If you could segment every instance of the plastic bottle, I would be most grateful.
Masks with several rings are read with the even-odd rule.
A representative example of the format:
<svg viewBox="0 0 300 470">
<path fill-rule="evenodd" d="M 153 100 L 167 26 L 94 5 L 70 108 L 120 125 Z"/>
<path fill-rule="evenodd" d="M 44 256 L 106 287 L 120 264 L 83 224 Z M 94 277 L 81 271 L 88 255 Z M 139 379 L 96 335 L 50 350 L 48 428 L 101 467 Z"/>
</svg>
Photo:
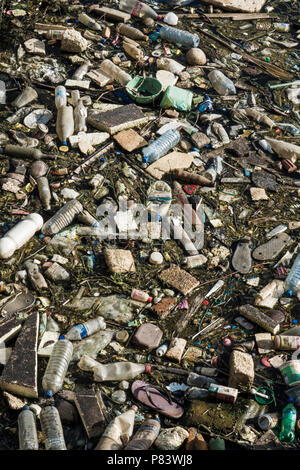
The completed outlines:
<svg viewBox="0 0 300 470">
<path fill-rule="evenodd" d="M 213 379 L 213 378 L 200 375 L 197 374 L 192 372 L 188 375 L 187 382 L 188 385 L 195 386 L 201 388 L 209 388 L 210 384 L 218 383 Z"/>
<path fill-rule="evenodd" d="M 60 85 L 55 88 L 55 103 L 56 109 L 58 109 L 62 106 L 66 106 L 67 104 L 67 94 L 66 89 L 64 86 Z"/>
<path fill-rule="evenodd" d="M 80 202 L 75 199 L 69 201 L 50 219 L 44 224 L 41 231 L 45 235 L 52 235 L 57 233 L 62 230 L 70 224 L 71 224 L 77 214 L 83 211 L 83 207 Z"/>
<path fill-rule="evenodd" d="M 148 419 L 143 422 L 139 428 L 125 448 L 124 450 L 148 450 L 152 445 L 158 436 L 161 428 L 160 420 L 158 417 L 154 419 Z"/>
<path fill-rule="evenodd" d="M 137 406 L 133 405 L 129 410 L 121 414 L 112 420 L 105 430 L 100 440 L 95 449 L 96 450 L 118 450 L 123 449 L 128 442 L 133 432 L 134 426 L 134 422 L 135 414 L 137 410 Z"/>
<path fill-rule="evenodd" d="M 295 438 L 295 432 L 294 434 L 297 418 L 297 413 L 296 409 L 294 405 L 294 400 L 293 398 L 289 398 L 288 403 L 283 409 L 282 413 L 281 430 L 279 438 L 280 438 L 280 441 L 287 442 L 293 442 Z"/>
<path fill-rule="evenodd" d="M 42 385 L 45 392 L 50 396 L 54 394 L 62 388 L 64 379 L 71 359 L 73 354 L 73 346 L 71 342 L 63 336 L 61 336 L 58 341 L 54 344 L 53 349 L 46 368 L 42 381 Z"/>
<path fill-rule="evenodd" d="M 51 156 L 47 155 L 44 155 L 41 151 L 41 150 L 34 148 L 28 148 L 17 145 L 7 144 L 3 149 L 3 153 L 9 156 L 12 156 L 18 158 L 31 158 L 37 160 L 43 158 L 48 158 Z M 53 156 L 50 157 L 53 158 Z"/>
<path fill-rule="evenodd" d="M 214 377 L 218 375 L 218 370 L 214 368 L 206 367 L 195 367 L 196 374 L 197 373 L 204 375 L 208 377 Z"/>
<path fill-rule="evenodd" d="M 226 450 L 225 447 L 225 442 L 222 438 L 216 437 L 218 438 L 211 438 L 208 443 L 209 449 L 210 450 Z"/>
<path fill-rule="evenodd" d="M 264 414 L 258 417 L 258 425 L 262 430 L 266 432 L 267 431 L 270 429 L 272 429 L 277 426 L 279 419 L 279 415 L 276 413 L 267 413 L 269 414 Z"/>
<path fill-rule="evenodd" d="M 91 29 L 95 31 L 99 31 L 101 30 L 101 26 L 93 19 L 84 13 L 81 13 L 78 17 L 78 21 L 86 26 Z"/>
<path fill-rule="evenodd" d="M 31 411 L 26 404 L 18 416 L 18 428 L 19 446 L 19 450 L 38 450 L 39 445 L 38 444 L 38 439 L 36 425 L 36 419 L 35 414 Z"/>
<path fill-rule="evenodd" d="M 6 233 L 0 240 L 0 258 L 6 259 L 12 256 L 16 250 L 22 247 L 26 243 L 33 237 L 35 233 L 41 229 L 43 225 L 43 219 L 40 215 L 36 213 L 32 213 L 27 216 Z"/>
<path fill-rule="evenodd" d="M 149 40 L 148 36 L 147 36 L 139 30 L 133 27 L 125 25 L 126 24 L 120 23 L 119 23 L 116 28 L 118 32 L 119 33 L 131 39 L 139 41 L 147 41 Z"/>
<path fill-rule="evenodd" d="M 94 380 L 98 382 L 130 380 L 141 374 L 151 372 L 151 368 L 150 365 L 143 364 L 139 364 L 128 362 L 119 362 L 107 364 L 101 364 L 96 361 L 92 360 L 87 355 L 83 355 L 78 365 L 82 370 L 93 371 L 94 375 Z"/>
<path fill-rule="evenodd" d="M 162 39 L 172 43 L 174 43 L 187 49 L 193 48 L 197 48 L 199 44 L 199 39 L 198 35 L 190 33 L 186 31 L 175 28 L 171 26 L 164 26 L 160 28 L 159 34 Z"/>
<path fill-rule="evenodd" d="M 43 176 L 37 179 L 37 183 L 39 195 L 40 198 L 44 208 L 46 211 L 51 210 L 51 204 L 50 206 L 51 198 L 51 193 L 49 183 L 47 177 Z"/>
<path fill-rule="evenodd" d="M 42 409 L 40 414 L 40 418 L 41 428 L 45 438 L 45 446 L 46 450 L 67 450 L 64 438 L 63 430 L 59 414 L 57 409 L 53 406 L 47 406 Z"/>
<path fill-rule="evenodd" d="M 151 18 L 155 20 L 161 19 L 161 16 L 157 15 L 155 11 L 149 6 L 139 1 L 133 0 L 121 0 L 119 6 L 120 10 L 130 13 L 134 16 L 141 18 L 147 18 L 145 17 Z"/>
<path fill-rule="evenodd" d="M 74 73 L 72 77 L 73 80 L 82 80 L 84 76 L 85 76 L 89 69 L 89 64 L 86 62 L 85 62 L 79 66 Z"/>
<path fill-rule="evenodd" d="M 165 70 L 170 72 L 176 75 L 179 75 L 185 68 L 183 65 L 176 61 L 174 60 L 163 57 L 158 59 L 157 60 L 157 69 L 160 70 Z"/>
<path fill-rule="evenodd" d="M 165 355 L 168 349 L 168 345 L 169 344 L 165 343 L 163 344 L 156 349 L 156 356 L 161 357 Z"/>
<path fill-rule="evenodd" d="M 88 211 L 84 210 L 83 209 L 82 213 L 78 214 L 77 219 L 80 223 L 94 227 L 100 227 L 100 225 L 96 218 L 91 215 Z"/>
<path fill-rule="evenodd" d="M 123 41 L 122 46 L 126 54 L 133 59 L 138 61 L 142 60 L 144 56 L 143 51 L 139 48 L 125 41 Z"/>
<path fill-rule="evenodd" d="M 173 130 L 169 130 L 163 134 L 156 140 L 146 147 L 144 147 L 142 151 L 143 155 L 143 163 L 151 163 L 158 160 L 160 158 L 165 155 L 180 142 L 180 134 L 178 130 Z"/>
<path fill-rule="evenodd" d="M 34 89 L 30 87 L 26 87 L 22 92 L 11 104 L 11 106 L 13 106 L 17 108 L 20 108 L 34 101 L 38 98 L 38 94 L 37 93 Z"/>
<path fill-rule="evenodd" d="M 60 151 L 67 152 L 68 150 L 67 139 L 74 134 L 74 126 L 73 107 L 69 106 L 64 106 L 64 105 L 59 108 L 57 113 L 56 128 L 56 132 L 61 142 L 61 146 L 59 148 Z"/>
<path fill-rule="evenodd" d="M 104 330 L 106 328 L 106 324 L 102 316 L 97 317 L 97 318 L 89 320 L 88 321 L 81 324 L 79 324 L 73 327 L 69 330 L 65 336 L 65 338 L 66 338 L 71 341 L 75 341 L 80 340 L 92 335 L 93 334 L 100 330 Z"/>
<path fill-rule="evenodd" d="M 151 297 L 145 292 L 140 290 L 134 289 L 133 289 L 131 294 L 131 298 L 138 301 L 151 303 L 152 301 L 152 297 Z"/>
<path fill-rule="evenodd" d="M 127 83 L 131 80 L 131 76 L 116 65 L 110 60 L 109 59 L 105 59 L 101 64 L 100 69 L 105 73 L 111 77 L 123 86 L 127 85 Z"/>
<path fill-rule="evenodd" d="M 218 94 L 223 96 L 236 94 L 236 90 L 234 85 L 233 82 L 220 71 L 216 70 L 212 70 L 208 75 L 208 79 L 210 80 L 212 86 L 216 91 Z"/>
<path fill-rule="evenodd" d="M 294 294 L 297 295 L 297 296 L 300 301 L 300 253 L 299 253 L 296 258 L 288 275 L 285 281 L 285 288 L 290 295 Z"/>
<path fill-rule="evenodd" d="M 86 122 L 87 114 L 87 110 L 85 106 L 83 104 L 83 100 L 79 99 L 77 104 L 74 110 L 74 117 L 75 133 L 82 132 L 86 132 L 87 130 Z"/>
<path fill-rule="evenodd" d="M 195 387 L 191 387 L 187 389 L 185 393 L 185 399 L 190 400 L 206 400 L 209 396 L 209 392 L 207 389 Z"/>
</svg>

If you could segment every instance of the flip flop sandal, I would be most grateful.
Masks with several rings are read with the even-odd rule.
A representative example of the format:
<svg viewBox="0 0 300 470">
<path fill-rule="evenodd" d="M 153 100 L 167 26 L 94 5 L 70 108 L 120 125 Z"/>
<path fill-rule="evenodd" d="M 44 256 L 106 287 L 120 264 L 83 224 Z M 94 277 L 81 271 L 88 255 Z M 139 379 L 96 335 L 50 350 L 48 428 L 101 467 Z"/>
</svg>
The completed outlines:
<svg viewBox="0 0 300 470">
<path fill-rule="evenodd" d="M 280 233 L 272 238 L 266 243 L 259 246 L 253 251 L 252 255 L 254 259 L 259 261 L 268 260 L 276 258 L 279 254 L 288 244 L 291 240 L 291 237 L 285 233 Z"/>
<path fill-rule="evenodd" d="M 243 274 L 249 273 L 251 269 L 252 265 L 251 251 L 252 245 L 250 237 L 244 237 L 243 239 L 239 240 L 232 258 L 232 265 L 235 270 L 240 273 Z"/>
<path fill-rule="evenodd" d="M 29 309 L 33 306 L 35 302 L 35 298 L 32 294 L 20 292 L 17 294 L 12 298 L 7 301 L 2 307 L 0 311 L 2 316 L 9 317 L 18 312 Z"/>
<path fill-rule="evenodd" d="M 179 418 L 183 415 L 184 411 L 183 407 L 178 404 L 172 400 L 169 394 L 165 392 L 162 388 L 149 384 L 147 384 L 141 380 L 137 380 L 132 384 L 131 391 L 133 395 L 138 401 L 147 406 L 162 414 L 167 416 L 171 418 Z"/>
</svg>

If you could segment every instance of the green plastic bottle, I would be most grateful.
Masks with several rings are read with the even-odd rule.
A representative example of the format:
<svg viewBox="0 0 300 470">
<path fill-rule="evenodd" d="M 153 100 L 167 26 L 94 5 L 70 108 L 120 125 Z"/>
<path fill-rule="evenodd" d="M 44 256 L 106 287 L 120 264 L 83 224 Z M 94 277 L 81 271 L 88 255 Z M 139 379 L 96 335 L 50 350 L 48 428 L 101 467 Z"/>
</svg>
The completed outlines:
<svg viewBox="0 0 300 470">
<path fill-rule="evenodd" d="M 280 438 L 280 441 L 287 442 L 293 442 L 295 438 L 295 432 L 294 434 L 296 423 L 297 417 L 297 413 L 296 409 L 294 405 L 294 400 L 293 398 L 289 398 L 288 403 L 283 409 L 282 411 L 282 415 L 281 430 L 279 438 Z"/>
<path fill-rule="evenodd" d="M 216 438 L 212 438 L 210 439 L 208 444 L 209 448 L 209 450 L 225 450 L 225 444 L 224 440 L 218 437 Z"/>
</svg>

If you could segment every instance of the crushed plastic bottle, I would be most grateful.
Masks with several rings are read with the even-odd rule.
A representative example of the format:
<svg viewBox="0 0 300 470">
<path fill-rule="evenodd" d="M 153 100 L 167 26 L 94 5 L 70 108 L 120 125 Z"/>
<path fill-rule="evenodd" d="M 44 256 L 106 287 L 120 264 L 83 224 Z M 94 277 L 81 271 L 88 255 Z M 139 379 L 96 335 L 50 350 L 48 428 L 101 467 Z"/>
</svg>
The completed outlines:
<svg viewBox="0 0 300 470">
<path fill-rule="evenodd" d="M 44 435 L 45 441 L 45 446 L 46 450 L 67 450 L 63 430 L 59 413 L 55 406 L 47 406 L 41 409 L 40 418 L 41 428 Z"/>
<path fill-rule="evenodd" d="M 160 37 L 164 40 L 174 43 L 185 48 L 185 49 L 196 48 L 199 44 L 200 41 L 198 35 L 194 34 L 169 26 L 162 26 L 159 32 Z"/>
<path fill-rule="evenodd" d="M 56 212 L 56 214 L 45 223 L 42 228 L 42 233 L 46 235 L 52 235 L 58 233 L 72 223 L 76 215 L 82 212 L 83 208 L 80 202 L 74 199 L 67 202 L 60 210 Z"/>
<path fill-rule="evenodd" d="M 56 343 L 55 343 L 50 357 L 42 380 L 42 385 L 44 390 L 49 397 L 53 395 L 62 388 L 65 376 L 70 362 L 73 354 L 73 344 L 62 335 Z"/>
<path fill-rule="evenodd" d="M 36 419 L 35 415 L 26 404 L 23 409 L 18 416 L 18 428 L 19 446 L 19 450 L 38 450 L 39 447 L 38 440 L 36 424 Z"/>
<path fill-rule="evenodd" d="M 179 143 L 181 137 L 179 131 L 175 130 L 169 130 L 163 134 L 163 135 L 146 147 L 144 147 L 142 151 L 143 155 L 143 163 L 151 163 L 158 160 L 160 158 L 165 155 L 173 148 Z"/>
<path fill-rule="evenodd" d="M 134 426 L 134 422 L 135 414 L 137 410 L 137 406 L 133 405 L 129 410 L 121 414 L 112 420 L 103 433 L 100 440 L 95 449 L 96 450 L 119 450 L 123 448 L 128 442 L 133 433 Z"/>
<path fill-rule="evenodd" d="M 66 333 L 65 338 L 66 338 L 71 341 L 76 341 L 81 340 L 89 336 L 90 336 L 100 330 L 104 330 L 106 328 L 106 324 L 103 318 L 104 317 L 97 317 L 97 318 L 89 320 L 86 322 L 74 326 Z"/>
<path fill-rule="evenodd" d="M 236 93 L 236 89 L 232 81 L 227 77 L 223 74 L 223 72 L 217 70 L 213 70 L 208 74 L 208 78 L 210 81 L 212 86 L 217 92 L 220 96 L 235 95 Z"/>
<path fill-rule="evenodd" d="M 128 380 L 132 379 L 141 374 L 145 373 L 150 373 L 151 369 L 150 365 L 143 364 L 139 364 L 128 362 L 118 362 L 107 364 L 101 364 L 95 361 L 87 356 L 83 356 L 80 361 L 78 365 L 82 370 L 89 371 L 93 371 L 94 375 L 94 380 L 98 382 L 113 381 L 117 381 Z"/>
</svg>

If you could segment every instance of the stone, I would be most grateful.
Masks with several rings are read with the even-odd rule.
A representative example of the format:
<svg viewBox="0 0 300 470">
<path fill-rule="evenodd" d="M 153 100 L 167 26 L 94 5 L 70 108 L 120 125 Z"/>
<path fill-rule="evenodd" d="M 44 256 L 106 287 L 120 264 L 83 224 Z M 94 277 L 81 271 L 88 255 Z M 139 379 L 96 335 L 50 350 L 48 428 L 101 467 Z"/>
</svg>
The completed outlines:
<svg viewBox="0 0 300 470">
<path fill-rule="evenodd" d="M 173 360 L 177 362 L 180 362 L 187 342 L 185 339 L 181 338 L 173 338 L 170 343 L 169 349 L 165 355 L 165 359 L 166 358 Z"/>
<path fill-rule="evenodd" d="M 134 104 L 128 104 L 130 105 L 119 106 L 118 108 L 114 109 L 104 112 L 100 112 L 97 110 L 89 110 L 88 114 L 87 123 L 99 130 L 107 132 L 111 135 L 123 130 L 138 126 L 147 122 L 149 118 Z"/>
<path fill-rule="evenodd" d="M 27 52 L 32 54 L 41 55 L 46 55 L 45 44 L 44 42 L 34 38 L 25 41 L 24 46 Z"/>
<path fill-rule="evenodd" d="M 82 37 L 81 33 L 73 29 L 68 29 L 64 31 L 61 43 L 61 50 L 64 51 L 72 53 L 79 53 L 83 52 L 87 49 L 88 45 L 88 41 L 84 38 Z"/>
<path fill-rule="evenodd" d="M 105 260 L 109 269 L 113 273 L 118 273 L 135 272 L 135 265 L 134 260 L 132 254 L 129 250 L 115 249 L 105 249 L 104 254 Z"/>
<path fill-rule="evenodd" d="M 72 88 L 85 90 L 89 89 L 90 85 L 90 81 L 88 80 L 76 80 L 68 79 L 65 83 L 65 87 L 68 88 Z"/>
<path fill-rule="evenodd" d="M 230 356 L 230 371 L 228 385 L 229 387 L 241 389 L 249 389 L 253 383 L 254 377 L 254 366 L 253 359 L 251 355 L 237 350 L 233 350 Z"/>
<path fill-rule="evenodd" d="M 208 136 L 207 138 L 207 135 L 201 132 L 197 132 L 191 135 L 191 139 L 195 147 L 199 148 L 200 149 L 204 147 L 210 143 L 210 140 Z"/>
<path fill-rule="evenodd" d="M 192 427 L 188 429 L 189 435 L 185 446 L 185 450 L 208 450 L 208 446 L 206 442 L 201 434 L 197 432 L 197 428 Z"/>
<path fill-rule="evenodd" d="M 277 190 L 278 185 L 276 181 L 276 177 L 273 175 L 263 171 L 255 171 L 251 173 L 251 180 L 256 187 L 276 192 Z"/>
<path fill-rule="evenodd" d="M 187 272 L 188 271 L 183 270 L 177 266 L 172 264 L 169 269 L 162 271 L 159 276 L 160 279 L 171 287 L 175 288 L 184 295 L 188 294 L 199 285 L 199 281 L 194 277 Z"/>
<path fill-rule="evenodd" d="M 183 428 L 179 426 L 175 427 L 161 430 L 161 431 L 154 444 L 157 449 L 164 450 L 175 450 L 179 449 L 185 440 L 189 437 L 189 433 Z"/>
<path fill-rule="evenodd" d="M 169 109 L 165 110 L 165 115 L 171 118 L 177 119 L 179 116 L 179 112 L 173 109 Z"/>
<path fill-rule="evenodd" d="M 120 132 L 113 137 L 122 148 L 127 151 L 130 152 L 147 145 L 147 141 L 135 131 L 133 129 L 129 129 Z"/>
<path fill-rule="evenodd" d="M 180 143 L 179 144 L 183 151 L 184 150 L 185 152 L 189 152 L 192 148 L 192 146 L 190 142 L 186 139 L 181 139 Z M 166 110 L 169 111 L 171 110 Z"/>
<path fill-rule="evenodd" d="M 270 199 L 266 193 L 265 189 L 262 188 L 252 187 L 250 189 L 250 194 L 253 201 L 268 200 Z"/>
<path fill-rule="evenodd" d="M 300 228 L 300 221 L 291 221 L 288 226 L 290 230 L 296 230 Z"/>
<path fill-rule="evenodd" d="M 39 314 L 36 312 L 28 316 L 17 339 L 11 356 L 0 378 L 0 389 L 22 396 L 30 398 L 38 398 L 37 377 L 37 348 L 39 329 Z"/>
<path fill-rule="evenodd" d="M 4 343 L 15 337 L 19 333 L 22 328 L 22 327 L 21 323 L 14 318 L 11 318 L 0 323 L 0 343 Z"/>
<path fill-rule="evenodd" d="M 103 87 L 113 81 L 112 77 L 111 77 L 101 70 L 99 69 L 93 69 L 95 70 L 91 70 L 85 75 L 89 78 L 100 87 Z"/>
<path fill-rule="evenodd" d="M 165 70 L 158 70 L 156 73 L 156 78 L 162 85 L 162 91 L 165 91 L 168 87 L 169 86 L 173 86 L 177 83 L 178 79 L 173 73 Z"/>
<path fill-rule="evenodd" d="M 9 407 L 10 408 L 14 410 L 20 410 L 24 407 L 25 403 L 20 399 L 14 396 L 9 393 L 4 391 L 3 394 L 3 395 L 7 402 Z"/>
<path fill-rule="evenodd" d="M 127 396 L 124 390 L 115 390 L 111 395 L 111 400 L 114 402 L 118 404 L 122 404 L 126 402 L 127 398 Z"/>
<path fill-rule="evenodd" d="M 176 299 L 169 297 L 164 297 L 160 302 L 153 306 L 152 307 L 151 309 L 159 318 L 164 319 L 170 312 L 175 306 L 177 302 Z"/>
<path fill-rule="evenodd" d="M 194 159 L 194 156 L 190 154 L 181 152 L 173 151 L 154 162 L 148 166 L 146 170 L 150 175 L 159 180 L 163 177 L 165 173 L 168 173 L 176 169 L 186 169 L 190 167 Z"/>
<path fill-rule="evenodd" d="M 202 349 L 195 347 L 194 348 L 193 346 L 188 348 L 184 356 L 184 360 L 196 363 L 198 363 L 201 359 L 203 355 L 203 353 Z"/>
<path fill-rule="evenodd" d="M 256 13 L 260 11 L 266 2 L 266 0 L 203 0 L 203 3 L 216 6 L 224 10 L 234 11 L 246 13 Z"/>
<path fill-rule="evenodd" d="M 188 64 L 193 65 L 205 65 L 207 59 L 205 53 L 199 48 L 192 48 L 187 52 L 186 56 L 186 60 Z"/>
<path fill-rule="evenodd" d="M 103 433 L 107 425 L 105 415 L 103 411 L 104 406 L 101 395 L 101 392 L 95 392 L 92 390 L 87 390 L 80 393 L 76 393 L 75 398 L 75 404 L 89 439 L 97 437 L 100 437 Z"/>
<path fill-rule="evenodd" d="M 151 323 L 143 323 L 138 329 L 132 338 L 132 342 L 136 345 L 142 348 L 150 351 L 157 348 L 160 344 L 163 336 L 163 331 L 157 326 Z"/>
<path fill-rule="evenodd" d="M 95 13 L 99 16 L 103 16 L 119 22 L 128 23 L 130 23 L 131 17 L 131 15 L 127 13 L 117 10 L 110 8 L 104 7 L 98 8 L 98 6 L 95 10 Z"/>
</svg>

